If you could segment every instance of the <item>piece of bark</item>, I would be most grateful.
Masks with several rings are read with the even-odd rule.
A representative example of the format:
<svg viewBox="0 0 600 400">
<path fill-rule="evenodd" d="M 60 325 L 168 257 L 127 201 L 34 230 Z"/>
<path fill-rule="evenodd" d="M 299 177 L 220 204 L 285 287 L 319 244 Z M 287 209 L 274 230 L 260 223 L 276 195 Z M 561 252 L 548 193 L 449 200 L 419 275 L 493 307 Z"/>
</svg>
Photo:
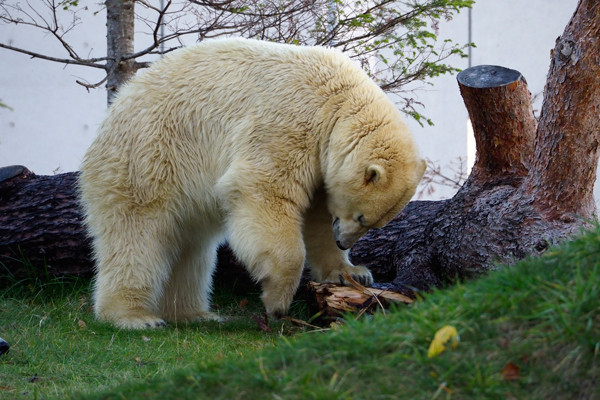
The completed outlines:
<svg viewBox="0 0 600 400">
<path fill-rule="evenodd" d="M 362 313 L 367 312 L 372 313 L 378 310 L 388 309 L 391 303 L 400 303 L 409 304 L 413 302 L 413 299 L 400 293 L 388 290 L 357 285 L 349 286 L 341 286 L 337 284 L 328 282 L 323 283 L 311 282 L 308 283 L 308 290 L 314 297 L 318 311 L 322 317 L 333 318 L 339 317 L 346 313 Z"/>
</svg>

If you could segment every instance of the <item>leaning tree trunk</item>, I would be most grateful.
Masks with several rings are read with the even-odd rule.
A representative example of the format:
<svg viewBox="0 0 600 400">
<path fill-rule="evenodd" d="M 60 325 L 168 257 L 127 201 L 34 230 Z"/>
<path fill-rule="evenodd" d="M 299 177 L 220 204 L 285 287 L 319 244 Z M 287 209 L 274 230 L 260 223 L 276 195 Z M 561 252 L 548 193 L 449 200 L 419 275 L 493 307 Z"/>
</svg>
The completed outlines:
<svg viewBox="0 0 600 400">
<path fill-rule="evenodd" d="M 592 0 L 581 0 L 569 24 L 554 48 L 539 124 L 534 119 L 526 83 L 520 73 L 502 67 L 480 66 L 463 71 L 457 78 L 473 126 L 477 147 L 476 161 L 468 180 L 451 200 L 412 202 L 385 228 L 370 232 L 351 249 L 351 260 L 369 266 L 378 280 L 392 281 L 397 288 L 406 287 L 424 288 L 489 270 L 498 260 L 511 262 L 533 252 L 542 252 L 551 244 L 579 231 L 593 216 L 595 209 L 592 194 L 598 160 L 598 145 L 600 137 L 600 9 Z M 0 172 L 0 262 L 13 272 L 23 268 L 23 256 L 35 267 L 47 267 L 51 273 L 90 271 L 89 244 L 83 229 L 75 194 L 76 173 L 44 177 L 10 168 Z M 230 252 L 219 258 L 219 266 L 236 264 Z"/>
<path fill-rule="evenodd" d="M 544 93 L 545 99 L 542 108 L 533 157 L 532 173 L 525 186 L 525 192 L 533 196 L 536 207 L 545 218 L 551 220 L 568 220 L 574 218 L 591 218 L 595 211 L 593 188 L 596 177 L 598 157 L 598 146 L 600 138 L 600 4 L 593 0 L 580 0 L 577 10 L 553 50 L 550 70 Z"/>
</svg>

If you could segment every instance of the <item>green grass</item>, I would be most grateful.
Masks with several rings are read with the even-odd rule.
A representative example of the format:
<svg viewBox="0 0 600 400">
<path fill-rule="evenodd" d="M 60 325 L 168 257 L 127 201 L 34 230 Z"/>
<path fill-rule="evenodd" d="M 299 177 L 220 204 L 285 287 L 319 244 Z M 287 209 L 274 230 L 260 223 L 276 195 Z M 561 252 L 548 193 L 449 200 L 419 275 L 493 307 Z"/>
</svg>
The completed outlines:
<svg viewBox="0 0 600 400">
<path fill-rule="evenodd" d="M 9 355 L 0 359 L 0 385 L 14 385 L 16 389 L 8 394 L 10 398 L 33 398 L 32 392 L 38 389 L 39 397 L 107 399 L 139 398 L 176 399 L 596 399 L 600 398 L 600 228 L 543 255 L 492 273 L 488 277 L 435 292 L 411 306 L 355 321 L 350 317 L 344 326 L 324 332 L 309 332 L 277 339 L 261 332 L 246 318 L 222 324 L 197 325 L 142 332 L 123 332 L 93 321 L 86 294 L 64 295 L 52 308 L 47 301 L 0 298 L 0 307 L 17 311 L 16 317 L 0 316 L 0 334 L 19 334 Z M 436 331 L 446 325 L 455 326 L 460 336 L 459 346 L 433 358 L 427 358 L 428 347 Z M 26 378 L 38 373 L 39 382 L 29 383 Z M 82 318 L 88 328 L 83 330 L 76 324 Z M 512 366 L 513 376 L 502 372 L 507 366 Z M 152 339 L 145 343 L 142 334 Z"/>
<path fill-rule="evenodd" d="M 155 377 L 168 375 L 181 368 L 190 368 L 203 359 L 217 360 L 226 357 L 238 357 L 272 345 L 279 333 L 264 334 L 249 316 L 260 311 L 262 306 L 256 293 L 248 296 L 249 304 L 242 309 L 239 298 L 220 292 L 215 296 L 222 313 L 232 316 L 230 321 L 222 324 L 214 322 L 187 324 L 156 330 L 130 331 L 115 329 L 111 325 L 95 321 L 91 308 L 89 292 L 89 281 L 63 282 L 52 280 L 13 285 L 0 291 L 0 336 L 11 344 L 10 352 L 0 357 L 0 399 L 65 398 L 72 392 L 87 392 L 112 387 L 125 382 L 141 382 Z"/>
</svg>

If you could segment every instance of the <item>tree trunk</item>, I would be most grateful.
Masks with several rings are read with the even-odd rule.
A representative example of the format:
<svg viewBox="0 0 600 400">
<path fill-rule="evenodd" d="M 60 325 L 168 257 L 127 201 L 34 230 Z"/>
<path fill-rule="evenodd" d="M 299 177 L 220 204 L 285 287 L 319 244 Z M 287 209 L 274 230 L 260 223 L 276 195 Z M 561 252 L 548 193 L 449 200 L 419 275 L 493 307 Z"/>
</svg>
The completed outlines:
<svg viewBox="0 0 600 400">
<path fill-rule="evenodd" d="M 582 218 L 591 219 L 595 212 L 593 189 L 597 171 L 598 157 L 598 145 L 600 138 L 600 6 L 596 0 L 580 0 L 576 11 L 561 37 L 557 39 L 552 55 L 550 70 L 544 92 L 544 102 L 542 107 L 533 156 L 532 173 L 525 188 L 527 193 L 533 196 L 537 208 L 546 219 L 565 219 Z"/>
<path fill-rule="evenodd" d="M 592 193 L 598 159 L 598 145 L 600 138 L 600 9 L 593 1 L 581 0 L 574 15 L 554 50 L 540 122 L 536 124 L 525 79 L 516 71 L 494 66 L 473 67 L 458 75 L 459 86 L 472 122 L 477 146 L 476 162 L 467 181 L 454 197 L 448 200 L 411 202 L 386 228 L 371 231 L 351 249 L 351 260 L 371 267 L 377 280 L 390 281 L 397 290 L 412 288 L 422 289 L 478 274 L 494 267 L 496 261 L 511 262 L 532 253 L 543 252 L 549 245 L 578 232 L 593 216 L 595 210 Z M 46 267 L 50 273 L 90 272 L 89 243 L 83 230 L 75 193 L 76 173 L 45 177 L 35 176 L 25 169 L 8 168 L 0 171 L 0 262 L 13 272 L 24 266 L 18 259 L 27 258 L 35 269 Z M 220 251 L 219 271 L 225 273 L 238 264 L 230 252 Z M 226 276 L 225 281 L 232 282 L 239 270 Z"/>
<path fill-rule="evenodd" d="M 134 6 L 134 0 L 106 0 L 107 20 L 107 54 L 108 60 L 106 64 L 107 78 L 107 101 L 110 106 L 117 93 L 118 88 L 135 74 L 136 70 L 135 59 L 126 59 L 125 57 L 134 53 L 134 23 L 135 19 Z"/>
</svg>

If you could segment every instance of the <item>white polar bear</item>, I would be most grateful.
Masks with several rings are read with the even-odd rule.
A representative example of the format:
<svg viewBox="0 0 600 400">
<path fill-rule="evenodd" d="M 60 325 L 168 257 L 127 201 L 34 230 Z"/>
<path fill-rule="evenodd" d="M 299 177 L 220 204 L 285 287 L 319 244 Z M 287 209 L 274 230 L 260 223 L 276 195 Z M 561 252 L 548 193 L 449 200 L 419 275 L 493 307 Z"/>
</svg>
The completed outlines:
<svg viewBox="0 0 600 400">
<path fill-rule="evenodd" d="M 350 265 L 346 250 L 370 228 L 384 226 L 410 200 L 426 167 L 399 112 L 367 75 L 341 53 L 327 48 L 294 46 L 242 39 L 225 39 L 206 42 L 171 53 L 123 86 L 84 159 L 80 179 L 80 191 L 97 266 L 93 303 L 97 317 L 125 328 L 161 327 L 166 321 L 214 318 L 208 309 L 217 246 L 227 239 L 233 251 L 263 288 L 262 298 L 268 314 L 277 316 L 286 313 L 297 287 L 306 260 L 316 281 L 338 281 L 344 271 L 369 285 L 373 280 L 366 267 Z"/>
</svg>

